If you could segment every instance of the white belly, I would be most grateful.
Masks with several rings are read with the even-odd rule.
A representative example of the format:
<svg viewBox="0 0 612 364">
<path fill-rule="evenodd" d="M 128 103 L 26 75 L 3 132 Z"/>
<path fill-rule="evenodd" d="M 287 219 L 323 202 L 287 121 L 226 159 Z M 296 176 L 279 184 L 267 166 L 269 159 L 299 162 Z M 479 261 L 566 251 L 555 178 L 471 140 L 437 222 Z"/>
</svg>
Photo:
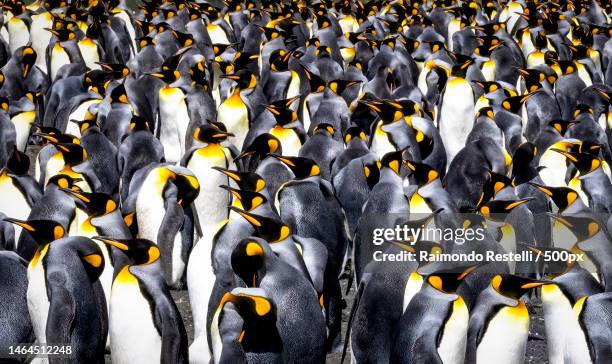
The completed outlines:
<svg viewBox="0 0 612 364">
<path fill-rule="evenodd" d="M 278 126 L 271 129 L 269 133 L 276 137 L 280 140 L 282 148 L 283 156 L 298 156 L 302 145 L 301 141 L 296 133 L 293 129 L 288 129 Z"/>
<path fill-rule="evenodd" d="M 55 81 L 57 74 L 62 66 L 72 63 L 68 54 L 58 43 L 53 47 L 50 59 L 51 61 L 50 69 L 51 75 L 51 79 Z"/>
<path fill-rule="evenodd" d="M 152 192 L 158 192 L 156 191 L 151 191 L 150 186 L 145 179 L 145 181 L 137 198 L 136 205 L 137 219 L 139 231 L 139 235 L 141 238 L 151 240 L 157 244 L 158 233 L 165 215 L 164 201 L 160 195 Z"/>
<path fill-rule="evenodd" d="M 464 147 L 468 136 L 472 129 L 474 122 L 474 108 L 475 102 L 471 86 L 463 79 L 454 78 L 448 81 L 440 110 L 440 117 L 439 121 L 440 135 L 446 150 L 447 158 L 447 166 L 449 166 L 457 153 Z"/>
<path fill-rule="evenodd" d="M 197 243 L 190 254 L 189 261 L 187 268 L 187 281 L 190 303 L 192 310 L 194 326 L 194 340 L 189 350 L 190 363 L 197 363 L 208 364 L 211 356 L 211 353 L 208 345 L 206 324 L 208 312 L 208 305 L 215 280 L 215 276 L 212 268 L 211 255 L 213 233 L 201 238 Z"/>
<path fill-rule="evenodd" d="M 482 73 L 486 81 L 494 81 L 495 79 L 496 67 L 494 60 L 489 60 L 485 62 L 484 62 L 482 66 Z"/>
<path fill-rule="evenodd" d="M 137 47 L 135 42 L 136 36 L 134 27 L 129 16 L 126 12 L 125 10 L 121 10 L 117 9 L 119 10 L 115 13 L 113 15 L 123 20 L 125 24 L 130 39 L 132 43 L 132 48 L 131 53 L 132 55 L 136 49 L 137 51 Z"/>
<path fill-rule="evenodd" d="M 13 116 L 11 120 L 15 127 L 16 131 L 16 146 L 20 151 L 25 152 L 25 148 L 26 149 L 31 127 L 35 120 L 36 116 L 36 111 L 26 111 Z"/>
<path fill-rule="evenodd" d="M 12 55 L 18 48 L 26 45 L 30 40 L 30 34 L 27 26 L 24 21 L 16 17 L 12 17 L 8 22 L 7 26 L 9 37 L 9 48 Z"/>
<path fill-rule="evenodd" d="M 242 149 L 244 140 L 245 139 L 249 129 L 248 108 L 243 104 L 239 104 L 235 102 L 231 102 L 232 98 L 226 100 L 218 107 L 218 121 L 223 123 L 226 127 L 228 132 L 233 133 L 235 136 L 228 139 L 233 144 L 240 150 Z"/>
<path fill-rule="evenodd" d="M 415 272 L 410 274 L 409 278 L 405 287 L 403 301 L 403 311 L 404 313 L 408 305 L 415 294 L 419 292 L 422 286 L 423 280 L 422 276 Z"/>
<path fill-rule="evenodd" d="M 160 140 L 164 148 L 166 161 L 174 163 L 180 160 L 185 151 L 185 142 L 188 125 L 190 120 L 185 100 L 185 96 L 181 89 L 166 87 L 160 90 L 159 95 L 160 125 Z"/>
<path fill-rule="evenodd" d="M 32 22 L 30 29 L 32 36 L 32 47 L 35 51 L 37 55 L 35 65 L 41 70 L 46 73 L 47 71 L 46 56 L 45 58 L 46 50 L 51 40 L 52 34 L 47 29 L 52 28 L 52 16 L 48 11 L 40 14 L 34 14 L 31 16 Z"/>
<path fill-rule="evenodd" d="M 139 363 L 146 364 L 159 363 L 161 354 L 161 338 L 155 327 L 149 304 L 143 297 L 138 284 L 127 284 L 117 281 L 113 284 L 109 316 L 109 331 L 111 347 L 111 358 L 113 363 L 126 364 Z"/>
<path fill-rule="evenodd" d="M 520 309 L 525 311 L 519 316 L 513 313 L 517 308 L 505 306 L 492 318 L 487 327 L 484 335 L 477 349 L 477 363 L 522 364 L 524 359 L 529 326 L 529 317 L 523 305 Z"/>
<path fill-rule="evenodd" d="M 464 362 L 466 346 L 469 315 L 463 299 L 460 296 L 453 304 L 453 310 L 445 325 L 444 326 L 442 336 L 438 349 L 438 353 L 443 363 L 448 364 L 461 364 Z"/>
<path fill-rule="evenodd" d="M 89 107 L 95 104 L 98 104 L 102 101 L 99 99 L 91 99 L 93 100 L 88 100 L 80 104 L 70 115 L 68 120 L 78 120 L 76 121 L 84 120 Z M 68 122 L 66 128 L 65 133 L 73 135 L 80 138 L 81 135 L 79 127 L 76 123 Z"/>
<path fill-rule="evenodd" d="M 228 44 L 230 43 L 224 30 L 219 25 L 212 23 L 206 27 L 206 28 L 209 35 L 211 39 L 212 44 Z"/>
<path fill-rule="evenodd" d="M 547 149 L 542 156 L 539 162 L 539 167 L 547 167 L 539 170 L 539 174 L 546 186 L 557 187 L 566 187 L 565 177 L 567 169 L 565 157 L 561 154 Z"/>
<path fill-rule="evenodd" d="M 31 264 L 28 268 L 28 280 L 27 297 L 28 309 L 36 338 L 39 343 L 46 343 L 46 328 L 48 313 L 50 305 L 47 295 L 46 282 L 45 274 L 43 269 L 41 260 L 38 260 L 37 264 Z"/>
<path fill-rule="evenodd" d="M 0 202 L 0 212 L 4 213 L 7 217 L 23 220 L 27 220 L 30 213 L 31 209 L 25 197 L 19 189 L 12 183 L 12 179 L 9 177 L 0 176 Z M 16 225 L 13 225 L 15 233 L 15 243 L 17 246 L 22 230 L 22 228 Z"/>
<path fill-rule="evenodd" d="M 187 166 L 193 172 L 200 183 L 200 192 L 195 201 L 195 205 L 200 225 L 204 234 L 209 233 L 205 230 L 215 229 L 217 225 L 228 217 L 228 209 L 226 208 L 231 202 L 227 191 L 218 187 L 218 185 L 228 185 L 228 178 L 224 174 L 212 169 L 213 166 L 227 168 L 226 154 L 218 147 L 209 146 L 195 151 Z M 210 148 L 219 148 L 218 150 L 211 152 Z"/>
<path fill-rule="evenodd" d="M 370 149 L 381 159 L 387 153 L 395 151 L 395 147 L 390 141 L 387 133 L 382 130 L 382 121 L 380 121 L 376 128 L 371 145 Z"/>
<path fill-rule="evenodd" d="M 92 70 L 97 69 L 101 69 L 101 66 L 97 63 L 101 61 L 100 60 L 97 46 L 94 42 L 89 39 L 85 39 L 78 42 L 78 47 L 80 51 L 86 66 Z"/>
</svg>

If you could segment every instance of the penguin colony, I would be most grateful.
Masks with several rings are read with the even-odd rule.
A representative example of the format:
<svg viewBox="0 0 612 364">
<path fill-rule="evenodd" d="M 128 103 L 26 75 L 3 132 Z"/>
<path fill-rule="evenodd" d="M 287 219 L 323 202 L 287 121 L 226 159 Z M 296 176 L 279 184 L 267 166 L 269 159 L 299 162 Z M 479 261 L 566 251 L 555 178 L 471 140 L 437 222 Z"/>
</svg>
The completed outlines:
<svg viewBox="0 0 612 364">
<path fill-rule="evenodd" d="M 611 2 L 595 0 L 527 1 L 272 1 L 142 1 L 134 11 L 120 1 L 2 0 L 0 23 L 0 316 L 0 347 L 23 343 L 70 345 L 69 359 L 51 356 L 41 362 L 103 363 L 108 352 L 113 363 L 324 363 L 328 352 L 340 352 L 355 363 L 524 363 L 530 318 L 526 302 L 542 302 L 549 363 L 612 363 L 612 186 L 610 180 L 612 120 L 612 79 Z M 424 261 L 396 262 L 373 260 L 372 229 L 398 226 L 485 229 L 484 240 L 459 245 L 452 241 L 389 241 L 380 247 L 385 254 L 494 252 L 529 254 L 544 258 L 536 262 L 445 263 Z M 170 290 L 188 289 L 195 333 L 191 343 Z M 342 313 L 348 314 L 340 282 L 347 266 L 349 287 L 356 290 L 346 334 L 341 331 Z"/>
</svg>

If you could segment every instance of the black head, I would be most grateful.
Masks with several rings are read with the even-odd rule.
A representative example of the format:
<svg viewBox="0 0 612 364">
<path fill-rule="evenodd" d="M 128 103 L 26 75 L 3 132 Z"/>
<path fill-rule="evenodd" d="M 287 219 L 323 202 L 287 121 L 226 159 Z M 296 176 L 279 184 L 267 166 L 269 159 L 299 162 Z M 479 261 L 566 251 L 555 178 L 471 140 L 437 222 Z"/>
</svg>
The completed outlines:
<svg viewBox="0 0 612 364">
<path fill-rule="evenodd" d="M 63 226 L 57 222 L 52 220 L 30 220 L 26 221 L 9 218 L 5 218 L 4 221 L 8 222 L 21 227 L 30 234 L 36 243 L 41 246 L 48 244 L 65 236 L 66 232 Z"/>
<path fill-rule="evenodd" d="M 290 228 L 278 219 L 266 217 L 255 214 L 238 209 L 232 206 L 230 209 L 236 212 L 248 221 L 254 228 L 258 236 L 266 240 L 267 242 L 272 243 L 284 240 L 292 234 Z"/>
</svg>

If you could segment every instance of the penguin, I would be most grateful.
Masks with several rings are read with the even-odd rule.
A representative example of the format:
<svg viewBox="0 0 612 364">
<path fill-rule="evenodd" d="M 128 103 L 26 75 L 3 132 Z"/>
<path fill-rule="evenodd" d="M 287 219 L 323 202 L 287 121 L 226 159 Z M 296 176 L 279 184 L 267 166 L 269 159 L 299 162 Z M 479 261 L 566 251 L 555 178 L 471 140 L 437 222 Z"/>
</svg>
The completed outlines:
<svg viewBox="0 0 612 364">
<path fill-rule="evenodd" d="M 578 300 L 584 297 L 597 294 L 602 292 L 602 288 L 591 274 L 574 262 L 560 260 L 548 263 L 543 272 L 551 281 L 540 287 L 540 292 L 544 314 L 544 321 L 547 341 L 547 345 L 550 349 L 548 357 L 551 363 L 563 363 L 567 361 L 583 361 L 588 360 L 588 344 L 584 336 L 584 330 L 580 327 L 579 318 L 573 312 L 573 307 Z M 531 251 L 543 257 L 546 251 L 568 252 L 564 249 L 549 247 L 528 247 Z"/>
<path fill-rule="evenodd" d="M 44 265 L 46 293 L 49 303 L 44 340 L 48 345 L 69 343 L 72 352 L 70 355 L 77 360 L 95 363 L 103 363 L 106 337 L 108 326 L 105 298 L 98 278 L 104 269 L 104 260 L 101 249 L 92 240 L 82 237 L 66 237 L 50 243 L 40 265 Z"/>
<path fill-rule="evenodd" d="M 320 172 L 321 178 L 330 181 L 332 176 L 331 173 L 332 166 L 339 154 L 344 151 L 344 147 L 342 143 L 334 139 L 335 130 L 331 124 L 321 123 L 313 130 L 313 135 L 306 141 L 300 150 L 299 156 L 312 159 L 320 168 Z"/>
<path fill-rule="evenodd" d="M 301 275 L 298 271 L 275 254 L 267 243 L 261 239 L 251 237 L 240 241 L 233 251 L 231 258 L 231 265 L 235 273 L 247 287 L 260 287 L 277 307 L 277 329 L 283 345 L 281 354 L 282 362 L 308 361 L 313 363 L 325 361 L 325 324 L 316 293 L 307 278 Z"/>
<path fill-rule="evenodd" d="M 33 329 L 37 342 L 47 342 L 46 330 L 51 299 L 48 294 L 48 278 L 47 271 L 49 267 L 45 262 L 46 255 L 49 251 L 50 244 L 55 241 L 64 237 L 66 232 L 64 228 L 59 224 L 51 220 L 32 220 L 24 221 L 8 218 L 4 220 L 23 228 L 31 235 L 38 245 L 29 263 L 27 271 L 28 282 L 27 291 L 27 305 Z"/>
<path fill-rule="evenodd" d="M 185 93 L 181 88 L 176 86 L 176 83 L 180 81 L 182 76 L 176 68 L 185 50 L 180 51 L 162 64 L 160 73 L 150 74 L 163 80 L 166 85 L 158 91 L 159 97 L 158 122 L 156 132 L 164 148 L 166 161 L 171 162 L 178 162 L 185 151 L 185 144 L 187 129 L 190 122 Z"/>
<path fill-rule="evenodd" d="M 276 328 L 277 315 L 274 303 L 268 298 L 263 290 L 259 288 L 236 288 L 229 292 L 225 293 L 215 313 L 212 331 L 219 335 L 213 339 L 214 363 L 253 361 L 260 361 L 268 363 L 281 363 L 282 340 Z"/>
<path fill-rule="evenodd" d="M 390 363 L 410 363 L 417 360 L 457 363 L 463 362 L 466 352 L 466 346 L 469 323 L 469 315 L 467 307 L 463 298 L 455 293 L 462 281 L 476 266 L 456 268 L 449 271 L 438 271 L 427 276 L 424 280 L 421 290 L 413 296 L 404 313 L 397 324 L 396 334 L 393 340 Z"/>
<path fill-rule="evenodd" d="M 118 186 L 121 202 L 126 201 L 128 197 L 130 182 L 135 172 L 141 168 L 151 163 L 160 163 L 165 161 L 163 145 L 152 133 L 152 123 L 140 116 L 132 116 L 130 123 L 130 131 L 126 137 L 122 140 L 117 150 L 117 171 L 120 176 Z"/>
<path fill-rule="evenodd" d="M 72 64 L 79 65 L 85 65 L 79 50 L 75 32 L 73 30 L 66 28 L 61 29 L 52 29 L 48 30 L 54 35 L 55 39 L 50 42 L 47 48 L 46 54 L 47 60 L 47 73 L 52 81 L 56 80 L 63 66 Z"/>
<path fill-rule="evenodd" d="M 470 313 L 465 359 L 467 363 L 483 363 L 490 362 L 493 358 L 500 359 L 500 355 L 504 356 L 504 362 L 511 363 L 523 363 L 529 331 L 529 325 L 530 321 L 528 309 L 521 297 L 531 290 L 541 286 L 547 283 L 512 275 L 496 275 L 491 280 L 490 286 L 480 293 L 476 304 Z"/>
<path fill-rule="evenodd" d="M 181 363 L 188 363 L 187 336 L 182 319 L 165 283 L 160 262 L 160 250 L 152 241 L 141 239 L 112 239 L 108 237 L 95 238 L 122 251 L 127 256 L 124 261 L 115 265 L 115 271 L 110 301 L 109 318 L 109 331 L 111 346 L 111 359 L 117 363 L 127 363 L 136 361 L 147 360 Z"/>
<path fill-rule="evenodd" d="M 6 166 L 0 170 L 0 193 L 5 204 L 0 208 L 0 212 L 6 215 L 14 218 L 23 220 L 27 219 L 36 203 L 42 198 L 42 188 L 27 173 L 29 166 L 29 160 L 26 155 L 14 149 L 12 154 Z M 21 233 L 21 228 L 15 227 L 14 239 L 17 244 L 14 248 L 18 250 Z"/>
<path fill-rule="evenodd" d="M 16 130 L 14 125 L 12 124 L 8 113 L 9 109 L 9 103 L 8 99 L 4 97 L 0 97 L 0 135 L 3 141 L 0 145 L 0 168 L 3 168 L 6 164 L 15 145 L 16 141 Z"/>
<path fill-rule="evenodd" d="M 109 139 L 102 133 L 97 125 L 89 121 L 85 120 L 80 123 L 81 135 L 80 142 L 87 152 L 88 159 L 94 172 L 100 181 L 102 187 L 95 192 L 105 193 L 113 196 L 117 195 L 119 186 L 118 185 L 119 176 L 117 164 L 117 149 Z"/>
<path fill-rule="evenodd" d="M 244 141 L 250 126 L 252 118 L 256 115 L 255 110 L 256 105 L 246 104 L 247 95 L 254 93 L 258 83 L 256 76 L 248 70 L 240 70 L 234 74 L 228 75 L 222 75 L 221 77 L 235 81 L 236 85 L 231 94 L 219 106 L 217 111 L 218 121 L 226 125 L 228 131 L 234 135 L 229 141 L 242 151 Z"/>
<path fill-rule="evenodd" d="M 471 130 L 474 122 L 474 113 L 475 101 L 474 92 L 471 86 L 465 79 L 466 74 L 468 67 L 472 64 L 472 60 L 467 60 L 462 64 L 458 64 L 453 67 L 452 75 L 447 82 L 438 107 L 440 111 L 437 122 L 440 130 L 440 135 L 445 147 L 447 159 L 447 169 L 448 169 L 457 153 L 464 147 L 467 136 Z"/>
</svg>

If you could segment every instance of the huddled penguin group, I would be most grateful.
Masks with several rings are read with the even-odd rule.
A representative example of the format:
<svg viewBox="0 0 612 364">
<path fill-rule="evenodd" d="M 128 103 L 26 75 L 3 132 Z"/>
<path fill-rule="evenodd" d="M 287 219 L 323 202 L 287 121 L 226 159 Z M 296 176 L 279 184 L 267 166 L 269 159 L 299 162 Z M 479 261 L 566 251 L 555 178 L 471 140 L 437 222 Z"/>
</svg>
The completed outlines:
<svg viewBox="0 0 612 364">
<path fill-rule="evenodd" d="M 2 0 L 0 13 L 0 349 L 23 343 L 70 346 L 69 357 L 36 358 L 36 362 L 111 363 L 325 363 L 330 352 L 356 363 L 524 363 L 528 340 L 543 340 L 529 332 L 535 306 L 542 308 L 548 363 L 612 363 L 612 53 L 611 2 L 596 0 L 426 0 L 316 0 L 150 0 L 128 5 L 123 0 Z M 192 341 L 171 291 L 188 290 L 194 333 Z M 446 261 L 443 256 L 486 256 L 490 253 L 534 258 Z M 412 233 L 376 243 L 383 228 Z M 426 228 L 456 234 L 422 235 Z M 8 356 L 0 361 L 19 362 L 30 359 Z M 349 317 L 346 331 L 342 330 L 343 314 Z"/>
</svg>

